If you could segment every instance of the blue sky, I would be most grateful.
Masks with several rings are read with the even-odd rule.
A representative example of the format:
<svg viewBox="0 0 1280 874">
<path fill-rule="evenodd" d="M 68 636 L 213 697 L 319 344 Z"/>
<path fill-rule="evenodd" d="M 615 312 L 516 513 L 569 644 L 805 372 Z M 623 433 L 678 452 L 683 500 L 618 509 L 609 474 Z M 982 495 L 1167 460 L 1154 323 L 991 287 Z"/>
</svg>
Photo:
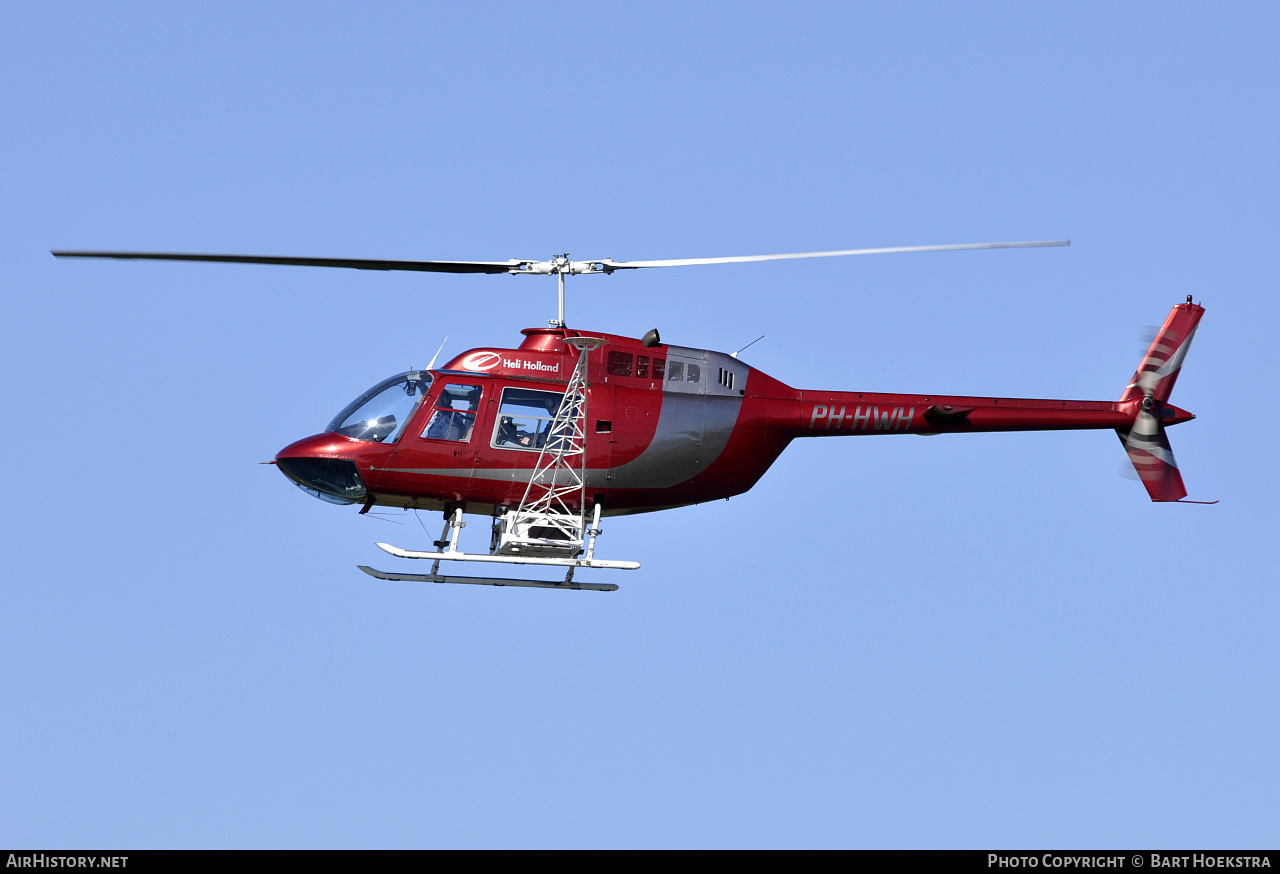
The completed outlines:
<svg viewBox="0 0 1280 874">
<path fill-rule="evenodd" d="M 0 10 L 0 183 L 9 495 L 2 512 L 0 844 L 33 846 L 212 847 L 520 846 L 1161 847 L 1275 846 L 1280 782 L 1274 438 L 1278 415 L 1268 393 L 1276 317 L 1278 11 L 1270 4 L 1117 4 L 495 5 L 444 12 L 419 4 L 8 4 Z M 316 430 L 362 389 L 445 350 L 509 343 L 555 314 L 552 280 L 206 265 L 55 261 L 51 247 L 448 259 L 666 258 L 1055 237 L 1071 237 L 1071 249 L 949 253 L 651 271 L 570 281 L 570 325 L 731 351 L 766 333 L 743 358 L 796 387 L 1104 399 L 1118 397 L 1136 362 L 1140 333 L 1190 293 L 1208 309 L 1172 401 L 1201 417 L 1170 432 L 1192 498 L 1222 500 L 1216 507 L 1151 505 L 1109 432 L 795 442 L 753 492 L 727 502 L 608 522 L 599 553 L 643 562 L 614 595 L 372 583 L 355 564 L 394 565 L 373 542 L 426 543 L 416 519 L 367 519 L 309 498 L 260 461 Z"/>
</svg>

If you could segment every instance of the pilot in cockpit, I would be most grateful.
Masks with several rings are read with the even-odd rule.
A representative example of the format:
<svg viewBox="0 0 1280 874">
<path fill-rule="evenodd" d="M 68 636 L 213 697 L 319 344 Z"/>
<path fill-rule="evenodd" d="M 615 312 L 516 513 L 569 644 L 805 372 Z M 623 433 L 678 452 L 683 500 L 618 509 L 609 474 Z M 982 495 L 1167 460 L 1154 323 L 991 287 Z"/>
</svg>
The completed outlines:
<svg viewBox="0 0 1280 874">
<path fill-rule="evenodd" d="M 437 400 L 433 414 L 422 436 L 429 438 L 462 441 L 469 440 L 475 421 L 482 389 L 476 386 L 450 384 L 445 386 Z"/>
</svg>

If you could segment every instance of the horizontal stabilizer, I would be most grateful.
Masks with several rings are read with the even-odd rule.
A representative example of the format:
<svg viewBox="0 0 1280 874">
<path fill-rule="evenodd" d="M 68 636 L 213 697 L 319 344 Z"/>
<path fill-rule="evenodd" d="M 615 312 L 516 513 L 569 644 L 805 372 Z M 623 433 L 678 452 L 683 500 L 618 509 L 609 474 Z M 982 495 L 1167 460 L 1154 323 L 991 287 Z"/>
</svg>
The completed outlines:
<svg viewBox="0 0 1280 874">
<path fill-rule="evenodd" d="M 969 425 L 968 417 L 976 409 L 972 407 L 958 407 L 949 404 L 945 405 L 933 404 L 926 409 L 923 416 L 931 425 Z"/>
</svg>

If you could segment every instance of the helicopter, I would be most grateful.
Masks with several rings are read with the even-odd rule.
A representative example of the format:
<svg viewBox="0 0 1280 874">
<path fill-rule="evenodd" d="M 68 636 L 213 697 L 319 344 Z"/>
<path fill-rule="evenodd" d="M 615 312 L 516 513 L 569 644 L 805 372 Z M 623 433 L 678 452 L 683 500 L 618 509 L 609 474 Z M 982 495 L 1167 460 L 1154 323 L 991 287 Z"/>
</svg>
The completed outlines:
<svg viewBox="0 0 1280 874">
<path fill-rule="evenodd" d="M 795 438 L 1084 429 L 1113 429 L 1153 502 L 1217 503 L 1189 500 L 1165 430 L 1196 417 L 1168 401 L 1204 310 L 1190 298 L 1173 306 L 1117 401 L 1006 398 L 795 389 L 726 353 L 665 343 L 656 328 L 640 338 L 569 328 L 565 314 L 565 278 L 637 269 L 895 253 L 1068 246 L 1068 239 L 862 249 L 766 255 L 643 261 L 573 260 L 566 253 L 547 260 L 433 261 L 54 250 L 58 258 L 98 258 L 335 267 L 367 270 L 557 276 L 559 315 L 544 327 L 524 328 L 519 345 L 470 348 L 435 368 L 439 350 L 426 368 L 388 376 L 344 407 L 320 433 L 294 441 L 269 462 L 312 497 L 368 513 L 373 507 L 442 512 L 445 526 L 432 551 L 376 544 L 392 557 L 432 561 L 431 573 L 386 572 L 361 564 L 359 570 L 379 580 L 611 591 L 618 585 L 573 578 L 579 569 L 635 570 L 639 562 L 595 558 L 602 518 L 672 509 L 747 493 Z M 444 561 L 565 569 L 563 581 L 441 574 Z M 466 552 L 458 548 L 465 515 L 489 516 L 491 537 L 488 552 Z"/>
</svg>

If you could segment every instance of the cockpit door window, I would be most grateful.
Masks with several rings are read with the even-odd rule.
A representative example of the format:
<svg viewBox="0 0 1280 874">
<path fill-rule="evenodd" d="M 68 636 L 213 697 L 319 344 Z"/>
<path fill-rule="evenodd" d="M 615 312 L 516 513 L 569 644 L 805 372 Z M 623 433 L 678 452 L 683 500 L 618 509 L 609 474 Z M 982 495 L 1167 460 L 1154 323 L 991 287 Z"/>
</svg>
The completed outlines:
<svg viewBox="0 0 1280 874">
<path fill-rule="evenodd" d="M 421 435 L 423 438 L 448 440 L 464 442 L 469 440 L 474 427 L 482 391 L 481 387 L 477 385 L 449 383 L 443 387 L 437 400 L 430 419 Z"/>
</svg>

